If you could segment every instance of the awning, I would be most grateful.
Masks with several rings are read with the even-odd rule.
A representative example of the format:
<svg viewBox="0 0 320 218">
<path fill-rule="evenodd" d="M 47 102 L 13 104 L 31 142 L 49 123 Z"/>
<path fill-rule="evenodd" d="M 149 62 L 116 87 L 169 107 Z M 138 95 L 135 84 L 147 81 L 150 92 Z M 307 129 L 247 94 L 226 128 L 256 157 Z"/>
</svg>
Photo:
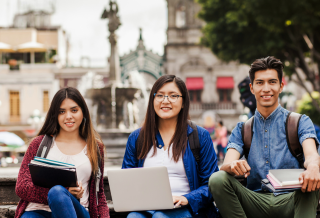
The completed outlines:
<svg viewBox="0 0 320 218">
<path fill-rule="evenodd" d="M 201 77 L 193 77 L 189 78 L 186 78 L 186 85 L 188 90 L 202 90 L 204 86 L 203 78 Z"/>
<path fill-rule="evenodd" d="M 234 82 L 233 77 L 219 77 L 218 76 L 216 85 L 217 89 L 233 89 L 234 87 Z"/>
</svg>

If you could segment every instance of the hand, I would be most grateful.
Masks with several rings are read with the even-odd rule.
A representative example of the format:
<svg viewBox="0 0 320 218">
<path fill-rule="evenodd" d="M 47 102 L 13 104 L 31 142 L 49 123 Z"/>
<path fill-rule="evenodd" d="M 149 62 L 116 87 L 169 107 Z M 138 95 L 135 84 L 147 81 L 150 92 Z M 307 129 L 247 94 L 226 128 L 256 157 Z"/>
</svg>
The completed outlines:
<svg viewBox="0 0 320 218">
<path fill-rule="evenodd" d="M 188 205 L 188 201 L 186 197 L 182 196 L 172 196 L 173 198 L 173 202 L 176 208 L 177 207 L 180 205 Z"/>
<path fill-rule="evenodd" d="M 70 193 L 78 199 L 81 199 L 83 195 L 84 191 L 84 187 L 83 189 L 82 184 L 81 182 L 77 182 L 78 187 L 69 187 L 69 189 L 68 189 Z"/>
<path fill-rule="evenodd" d="M 232 161 L 230 165 L 231 170 L 235 175 L 240 176 L 244 175 L 245 178 L 247 178 L 250 174 L 251 167 L 248 164 L 246 160 L 234 160 L 236 161 Z"/>
<path fill-rule="evenodd" d="M 304 192 L 308 192 L 315 191 L 320 189 L 320 179 L 319 166 L 315 164 L 309 164 L 307 168 L 307 170 L 300 174 L 299 179 L 300 183 L 302 184 L 301 191 Z"/>
</svg>

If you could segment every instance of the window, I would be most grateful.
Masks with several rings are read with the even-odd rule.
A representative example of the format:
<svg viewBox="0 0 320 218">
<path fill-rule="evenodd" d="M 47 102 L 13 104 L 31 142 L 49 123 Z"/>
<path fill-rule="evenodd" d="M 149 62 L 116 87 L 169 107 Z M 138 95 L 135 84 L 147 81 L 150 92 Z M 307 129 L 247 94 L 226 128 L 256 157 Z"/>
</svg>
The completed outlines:
<svg viewBox="0 0 320 218">
<path fill-rule="evenodd" d="M 48 112 L 49 108 L 49 95 L 48 91 L 43 91 L 43 112 Z"/>
<path fill-rule="evenodd" d="M 199 103 L 201 102 L 201 98 L 202 90 L 189 90 L 190 101 L 194 103 L 199 102 Z"/>
<path fill-rule="evenodd" d="M 176 11 L 176 27 L 178 28 L 182 28 L 186 26 L 186 7 L 184 6 L 180 6 Z"/>
<path fill-rule="evenodd" d="M 231 97 L 232 89 L 218 89 L 219 97 L 219 101 L 222 102 L 231 102 Z"/>
<path fill-rule="evenodd" d="M 20 122 L 20 103 L 19 92 L 17 91 L 10 91 L 10 122 Z"/>
</svg>

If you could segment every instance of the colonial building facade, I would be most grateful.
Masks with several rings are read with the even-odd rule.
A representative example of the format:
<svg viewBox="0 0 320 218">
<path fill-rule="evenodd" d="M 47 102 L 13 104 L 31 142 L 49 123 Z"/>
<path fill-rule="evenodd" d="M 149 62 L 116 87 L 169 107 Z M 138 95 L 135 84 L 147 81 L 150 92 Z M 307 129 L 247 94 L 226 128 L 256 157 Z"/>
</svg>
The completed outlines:
<svg viewBox="0 0 320 218">
<path fill-rule="evenodd" d="M 165 45 L 164 64 L 165 74 L 174 74 L 182 78 L 186 83 L 190 95 L 191 103 L 190 112 L 191 118 L 201 125 L 204 125 L 204 119 L 203 115 L 207 112 L 212 112 L 216 117 L 216 121 L 222 120 L 230 130 L 238 121 L 239 115 L 243 113 L 243 107 L 239 99 L 240 95 L 236 85 L 247 76 L 249 67 L 245 65 L 239 65 L 237 62 L 225 63 L 220 60 L 207 48 L 201 45 L 200 41 L 202 34 L 201 30 L 205 23 L 196 17 L 201 7 L 192 0 L 167 0 L 168 12 L 167 44 Z"/>
</svg>

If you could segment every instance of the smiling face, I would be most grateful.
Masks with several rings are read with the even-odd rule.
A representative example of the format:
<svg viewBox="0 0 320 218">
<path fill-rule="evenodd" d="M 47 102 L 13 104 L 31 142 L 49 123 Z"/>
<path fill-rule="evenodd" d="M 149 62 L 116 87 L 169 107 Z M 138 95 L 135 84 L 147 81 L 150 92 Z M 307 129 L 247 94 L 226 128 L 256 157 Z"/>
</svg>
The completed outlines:
<svg viewBox="0 0 320 218">
<path fill-rule="evenodd" d="M 257 103 L 257 109 L 260 110 L 264 108 L 272 111 L 276 109 L 278 105 L 278 97 L 281 92 L 282 92 L 283 88 L 283 83 L 279 81 L 278 75 L 276 70 L 272 69 L 266 69 L 268 70 L 263 70 L 255 72 L 253 84 L 250 84 L 250 87 L 251 91 L 255 96 Z"/>
<path fill-rule="evenodd" d="M 183 101 L 182 97 L 180 97 L 174 102 L 170 102 L 166 96 L 165 98 L 162 102 L 158 102 L 154 97 L 153 104 L 154 102 L 154 109 L 159 118 L 165 120 L 170 120 L 174 119 L 177 120 L 178 118 L 179 113 L 183 107 Z M 157 92 L 157 94 L 166 95 L 164 96 L 177 95 L 182 95 L 179 89 L 175 83 L 176 82 L 168 82 L 163 85 Z"/>
<path fill-rule="evenodd" d="M 79 133 L 79 128 L 83 120 L 83 114 L 81 109 L 78 104 L 74 101 L 68 98 L 66 98 L 61 104 L 58 117 L 58 122 L 60 126 L 60 132 L 62 131 L 71 133 L 72 132 L 78 131 Z"/>
</svg>

